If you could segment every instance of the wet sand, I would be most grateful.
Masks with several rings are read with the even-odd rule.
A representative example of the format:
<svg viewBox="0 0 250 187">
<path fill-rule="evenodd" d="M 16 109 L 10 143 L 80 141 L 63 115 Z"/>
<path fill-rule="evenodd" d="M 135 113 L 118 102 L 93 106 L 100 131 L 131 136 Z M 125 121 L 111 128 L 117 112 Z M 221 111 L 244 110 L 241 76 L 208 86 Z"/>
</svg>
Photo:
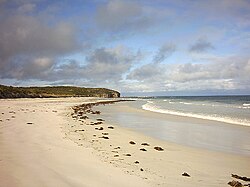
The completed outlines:
<svg viewBox="0 0 250 187">
<path fill-rule="evenodd" d="M 74 110 L 71 108 L 84 102 L 93 102 L 98 99 L 92 98 L 66 98 L 64 99 L 31 99 L 1 100 L 0 105 L 0 176 L 1 186 L 93 186 L 214 186 L 227 186 L 228 182 L 233 180 L 231 174 L 237 174 L 241 176 L 250 176 L 250 157 L 209 151 L 187 147 L 155 139 L 119 126 L 107 123 L 101 114 L 95 113 L 95 107 L 90 112 L 84 113 L 79 113 L 80 110 Z"/>
<path fill-rule="evenodd" d="M 143 110 L 142 105 L 146 103 L 142 101 L 135 101 L 133 102 L 126 102 L 116 103 L 115 105 L 99 106 L 97 109 L 102 111 L 102 116 L 110 123 L 116 124 L 120 126 L 134 130 L 155 138 L 182 145 L 222 152 L 250 156 L 250 127 L 248 126 L 239 125 L 204 119 L 165 114 Z"/>
</svg>

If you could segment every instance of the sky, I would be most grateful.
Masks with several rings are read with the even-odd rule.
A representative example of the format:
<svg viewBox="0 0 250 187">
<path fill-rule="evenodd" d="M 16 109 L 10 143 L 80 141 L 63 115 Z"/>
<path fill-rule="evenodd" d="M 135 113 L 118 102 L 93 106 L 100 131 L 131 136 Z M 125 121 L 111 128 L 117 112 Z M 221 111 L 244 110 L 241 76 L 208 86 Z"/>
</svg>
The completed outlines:
<svg viewBox="0 0 250 187">
<path fill-rule="evenodd" d="M 205 95 L 250 94 L 250 0 L 131 0 L 63 0 L 59 1 L 51 0 L 0 0 L 0 84 L 16 86 L 40 86 L 71 85 L 85 87 L 103 87 L 117 90 L 121 92 L 123 96 L 182 95 Z"/>
</svg>

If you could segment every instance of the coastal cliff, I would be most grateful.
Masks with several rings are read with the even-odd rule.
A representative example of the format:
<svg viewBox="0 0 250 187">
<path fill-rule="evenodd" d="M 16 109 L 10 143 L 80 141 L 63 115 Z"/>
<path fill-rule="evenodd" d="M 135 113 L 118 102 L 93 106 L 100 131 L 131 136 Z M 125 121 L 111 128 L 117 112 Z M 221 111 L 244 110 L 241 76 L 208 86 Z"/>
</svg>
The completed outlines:
<svg viewBox="0 0 250 187">
<path fill-rule="evenodd" d="M 49 87 L 51 86 L 43 87 L 16 87 L 0 85 L 0 98 L 48 98 L 53 97 L 51 98 L 64 97 L 96 97 L 111 98 L 115 98 L 120 97 L 120 93 L 116 91 L 104 88 L 86 88 L 82 87 L 64 86 L 59 86 Z"/>
</svg>

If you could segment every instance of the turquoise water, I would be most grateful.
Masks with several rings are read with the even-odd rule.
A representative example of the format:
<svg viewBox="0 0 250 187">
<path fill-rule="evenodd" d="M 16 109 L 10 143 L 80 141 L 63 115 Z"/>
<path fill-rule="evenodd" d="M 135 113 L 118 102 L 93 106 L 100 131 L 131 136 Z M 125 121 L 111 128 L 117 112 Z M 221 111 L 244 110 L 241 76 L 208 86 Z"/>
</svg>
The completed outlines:
<svg viewBox="0 0 250 187">
<path fill-rule="evenodd" d="M 107 122 L 138 131 L 152 137 L 162 140 L 188 146 L 211 150 L 250 156 L 250 126 L 249 128 L 250 115 L 249 96 L 241 96 L 236 98 L 224 97 L 163 97 L 138 99 L 133 102 L 123 102 L 111 105 L 99 106 L 99 108 L 102 112 L 102 116 Z M 176 120 L 178 116 L 182 116 L 182 120 Z M 170 113 L 175 118 L 169 118 Z"/>
</svg>

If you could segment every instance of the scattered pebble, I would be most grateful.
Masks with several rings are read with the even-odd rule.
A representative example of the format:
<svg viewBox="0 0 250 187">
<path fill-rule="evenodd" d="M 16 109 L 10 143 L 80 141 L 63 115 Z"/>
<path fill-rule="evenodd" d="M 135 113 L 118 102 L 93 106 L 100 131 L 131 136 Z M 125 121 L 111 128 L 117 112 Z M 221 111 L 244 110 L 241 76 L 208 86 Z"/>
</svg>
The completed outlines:
<svg viewBox="0 0 250 187">
<path fill-rule="evenodd" d="M 110 129 L 114 129 L 115 128 L 111 126 L 107 127 Z"/>
<path fill-rule="evenodd" d="M 114 157 L 119 157 L 119 155 L 114 155 Z"/>
<path fill-rule="evenodd" d="M 142 148 L 139 150 L 144 151 L 148 151 L 146 149 Z"/>
<path fill-rule="evenodd" d="M 140 170 L 140 171 L 144 171 L 142 167 Z"/>
<path fill-rule="evenodd" d="M 138 164 L 139 164 L 139 161 L 136 161 L 133 163 Z"/>
<path fill-rule="evenodd" d="M 33 122 L 27 122 L 27 124 L 33 124 Z"/>
</svg>

